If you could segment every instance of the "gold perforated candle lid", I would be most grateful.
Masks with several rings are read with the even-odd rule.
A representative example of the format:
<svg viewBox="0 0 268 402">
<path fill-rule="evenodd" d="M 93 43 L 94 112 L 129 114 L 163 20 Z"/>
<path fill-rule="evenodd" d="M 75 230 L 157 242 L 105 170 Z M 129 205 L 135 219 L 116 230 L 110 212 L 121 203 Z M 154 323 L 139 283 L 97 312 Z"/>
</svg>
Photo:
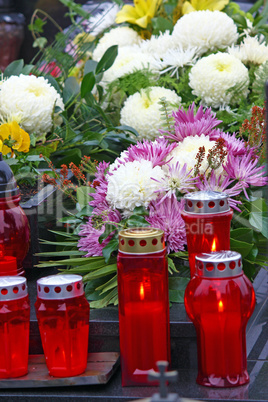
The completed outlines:
<svg viewBox="0 0 268 402">
<path fill-rule="evenodd" d="M 136 228 L 127 229 L 119 232 L 119 250 L 122 252 L 134 254 L 144 254 L 157 252 L 161 251 L 165 249 L 164 234 L 162 230 L 150 227 L 138 227 Z"/>
</svg>

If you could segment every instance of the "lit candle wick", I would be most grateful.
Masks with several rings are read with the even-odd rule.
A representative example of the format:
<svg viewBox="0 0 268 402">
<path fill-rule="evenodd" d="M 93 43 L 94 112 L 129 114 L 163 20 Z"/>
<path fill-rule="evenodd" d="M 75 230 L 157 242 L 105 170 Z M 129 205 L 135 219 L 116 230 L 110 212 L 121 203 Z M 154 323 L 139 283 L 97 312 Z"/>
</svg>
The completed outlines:
<svg viewBox="0 0 268 402">
<path fill-rule="evenodd" d="M 221 299 L 218 304 L 218 308 L 219 312 L 223 312 L 224 308 L 223 307 L 223 303 Z"/>
<path fill-rule="evenodd" d="M 140 288 L 140 299 L 143 300 L 144 300 L 144 287 L 143 283 L 141 283 Z"/>
</svg>

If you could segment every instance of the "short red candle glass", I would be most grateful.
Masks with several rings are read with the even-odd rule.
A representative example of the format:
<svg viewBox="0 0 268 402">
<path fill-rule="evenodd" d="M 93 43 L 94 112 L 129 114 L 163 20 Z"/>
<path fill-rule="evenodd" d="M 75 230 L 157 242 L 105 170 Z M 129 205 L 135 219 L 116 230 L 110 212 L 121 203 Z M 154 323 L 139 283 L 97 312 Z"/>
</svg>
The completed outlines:
<svg viewBox="0 0 268 402">
<path fill-rule="evenodd" d="M 23 260 L 28 252 L 30 240 L 30 231 L 27 217 L 19 204 L 21 198 L 18 187 L 11 170 L 5 161 L 3 161 L 2 155 L 0 152 L 0 276 L 21 275 L 24 273 L 23 266 Z"/>
<path fill-rule="evenodd" d="M 230 387 L 239 386 L 249 382 L 249 376 L 247 370 L 246 339 L 245 331 L 248 320 L 254 310 L 255 302 L 255 295 L 253 287 L 248 278 L 243 274 L 241 257 L 239 253 L 231 251 L 223 251 L 198 255 L 196 259 L 197 273 L 190 281 L 185 292 L 185 307 L 188 315 L 195 325 L 197 336 L 198 360 L 198 370 L 197 383 L 209 387 Z"/>
<path fill-rule="evenodd" d="M 185 222 L 187 241 L 188 254 L 191 278 L 195 273 L 195 256 L 198 254 L 214 251 L 225 250 L 230 250 L 230 223 L 232 218 L 233 212 L 230 208 L 228 201 L 228 195 L 224 193 L 209 191 L 199 191 L 201 192 L 190 193 L 184 196 L 185 206 L 181 216 Z"/>
<path fill-rule="evenodd" d="M 119 324 L 122 379 L 122 386 L 143 385 L 153 385 L 147 378 L 149 369 L 157 370 L 156 362 L 160 360 L 170 361 L 169 301 L 168 292 L 168 274 L 166 252 L 164 241 L 163 231 L 152 228 L 134 228 L 121 231 L 119 235 L 119 250 L 117 263 L 118 271 Z"/>
<path fill-rule="evenodd" d="M 0 279 L 0 343 L 1 347 L 0 358 L 0 378 L 11 378 L 20 377 L 27 374 L 28 370 L 29 336 L 30 308 L 28 296 L 26 279 L 22 277 L 10 276 L 2 276 Z"/>
<path fill-rule="evenodd" d="M 87 366 L 89 326 L 89 304 L 85 297 L 83 288 L 82 277 L 78 275 L 54 275 L 42 278 L 37 281 L 37 299 L 35 306 L 42 343 L 48 369 L 50 375 L 57 377 L 67 377 L 79 375 L 85 371 Z"/>
</svg>

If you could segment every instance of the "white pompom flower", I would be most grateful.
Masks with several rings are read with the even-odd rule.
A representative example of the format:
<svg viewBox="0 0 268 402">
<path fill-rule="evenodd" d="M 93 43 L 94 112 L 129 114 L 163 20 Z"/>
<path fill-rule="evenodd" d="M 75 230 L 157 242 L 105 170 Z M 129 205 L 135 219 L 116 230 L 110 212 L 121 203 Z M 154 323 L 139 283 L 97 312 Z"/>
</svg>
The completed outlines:
<svg viewBox="0 0 268 402">
<path fill-rule="evenodd" d="M 185 49 L 189 47 L 197 47 L 199 55 L 203 54 L 208 51 L 214 51 L 218 49 L 224 49 L 237 42 L 238 36 L 237 28 L 233 20 L 226 13 L 218 11 L 203 10 L 201 11 L 197 11 L 186 14 L 179 19 L 175 25 L 172 35 L 175 43 L 180 44 Z"/>
<path fill-rule="evenodd" d="M 160 187 L 160 182 L 164 177 L 164 173 L 160 166 L 153 167 L 152 161 L 143 160 L 141 161 L 126 162 L 113 171 L 111 175 L 107 176 L 108 183 L 106 199 L 113 208 L 122 210 L 127 215 L 129 211 L 133 211 L 135 207 L 143 206 L 148 207 L 149 203 L 157 198 L 157 194 L 156 192 Z"/>
<path fill-rule="evenodd" d="M 181 102 L 181 98 L 177 95 L 175 91 L 161 87 L 148 87 L 128 97 L 122 108 L 120 114 L 120 124 L 133 127 L 139 133 L 138 139 L 146 139 L 153 140 L 160 135 L 159 130 L 163 124 L 161 110 L 161 106 L 159 102 L 161 98 L 166 98 L 166 101 L 169 103 L 172 110 L 176 110 L 179 106 Z"/>
<path fill-rule="evenodd" d="M 161 58 L 162 58 L 163 54 L 163 52 L 167 51 L 169 49 L 174 49 L 176 46 L 176 44 L 173 37 L 168 30 L 163 33 L 161 31 L 158 36 L 154 35 L 152 35 L 150 39 L 142 40 L 140 44 L 139 45 L 140 49 L 145 53 L 148 54 L 148 53 L 156 57 Z"/>
<path fill-rule="evenodd" d="M 28 133 L 31 134 L 41 135 L 49 132 L 54 124 L 58 125 L 61 124 L 61 119 L 57 113 L 53 117 L 53 112 L 56 105 L 62 110 L 65 108 L 61 97 L 54 87 L 51 86 L 47 79 L 43 77 L 37 77 L 33 75 L 24 75 L 22 74 L 18 76 L 12 76 L 2 83 L 0 87 L 0 115 L 3 121 L 7 121 L 11 118 L 19 123 L 20 127 Z"/>
<path fill-rule="evenodd" d="M 128 27 L 119 27 L 112 29 L 105 33 L 94 50 L 92 58 L 96 61 L 100 60 L 108 48 L 114 45 L 118 45 L 119 47 L 124 46 L 128 46 L 140 43 L 141 39 L 137 32 L 132 29 Z"/>
<path fill-rule="evenodd" d="M 263 42 L 256 37 L 246 36 L 243 41 L 239 46 L 233 46 L 228 49 L 228 53 L 236 57 L 240 60 L 245 64 L 249 64 L 260 65 L 268 60 L 268 46 Z"/>
<path fill-rule="evenodd" d="M 138 70 L 147 69 L 153 72 L 157 72 L 156 66 L 156 61 L 152 55 L 143 53 L 138 46 L 132 45 L 134 46 L 126 46 L 118 48 L 118 54 L 112 66 L 104 73 L 102 81 L 103 85 L 108 84 L 114 80 L 119 78 L 125 75 L 130 74 Z"/>
<path fill-rule="evenodd" d="M 249 74 L 247 69 L 241 61 L 235 57 L 226 53 L 218 53 L 216 54 L 212 54 L 199 60 L 192 68 L 189 77 L 189 84 L 192 89 L 193 94 L 201 98 L 203 104 L 216 108 L 225 107 L 237 103 L 242 98 L 247 96 L 248 92 L 249 78 Z"/>
</svg>

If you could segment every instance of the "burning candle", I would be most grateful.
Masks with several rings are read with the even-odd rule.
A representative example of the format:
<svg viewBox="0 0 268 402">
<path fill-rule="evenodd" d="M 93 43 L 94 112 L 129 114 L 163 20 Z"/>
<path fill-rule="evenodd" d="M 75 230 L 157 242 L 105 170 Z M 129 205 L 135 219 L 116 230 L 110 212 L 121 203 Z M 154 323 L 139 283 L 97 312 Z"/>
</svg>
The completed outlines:
<svg viewBox="0 0 268 402">
<path fill-rule="evenodd" d="M 225 250 L 230 250 L 230 224 L 233 213 L 229 206 L 227 194 L 213 191 L 199 191 L 201 192 L 190 193 L 185 196 L 185 209 L 182 213 L 182 216 L 185 222 L 190 269 L 191 278 L 195 273 L 195 256 L 198 254 L 214 251 Z"/>
<path fill-rule="evenodd" d="M 89 323 L 89 304 L 85 298 L 82 280 L 82 277 L 78 275 L 54 275 L 42 278 L 37 281 L 37 290 L 38 296 L 35 305 L 41 338 L 49 374 L 56 377 L 62 377 L 75 376 L 84 372 L 87 366 Z"/>
<path fill-rule="evenodd" d="M 170 361 L 169 307 L 168 292 L 168 279 L 166 251 L 163 239 L 163 231 L 152 228 L 136 228 L 122 231 L 119 234 L 118 276 L 119 319 L 122 380 L 122 386 L 135 385 L 152 385 L 147 378 L 149 369 L 156 369 L 156 362 L 160 360 Z"/>
<path fill-rule="evenodd" d="M 197 383 L 211 387 L 229 387 L 243 385 L 249 381 L 247 369 L 245 329 L 247 322 L 254 309 L 255 301 L 255 295 L 251 283 L 243 273 L 242 269 L 241 254 L 231 251 L 223 251 L 219 252 L 205 253 L 196 256 L 196 274 L 190 281 L 185 292 L 185 310 L 196 327 L 198 352 L 198 370 Z"/>
<path fill-rule="evenodd" d="M 19 377 L 27 374 L 28 370 L 29 329 L 30 315 L 30 307 L 27 288 L 26 279 L 22 277 L 10 276 L 2 276 L 0 279 L 0 343 L 1 347 L 0 358 L 0 378 L 10 378 Z"/>
</svg>

